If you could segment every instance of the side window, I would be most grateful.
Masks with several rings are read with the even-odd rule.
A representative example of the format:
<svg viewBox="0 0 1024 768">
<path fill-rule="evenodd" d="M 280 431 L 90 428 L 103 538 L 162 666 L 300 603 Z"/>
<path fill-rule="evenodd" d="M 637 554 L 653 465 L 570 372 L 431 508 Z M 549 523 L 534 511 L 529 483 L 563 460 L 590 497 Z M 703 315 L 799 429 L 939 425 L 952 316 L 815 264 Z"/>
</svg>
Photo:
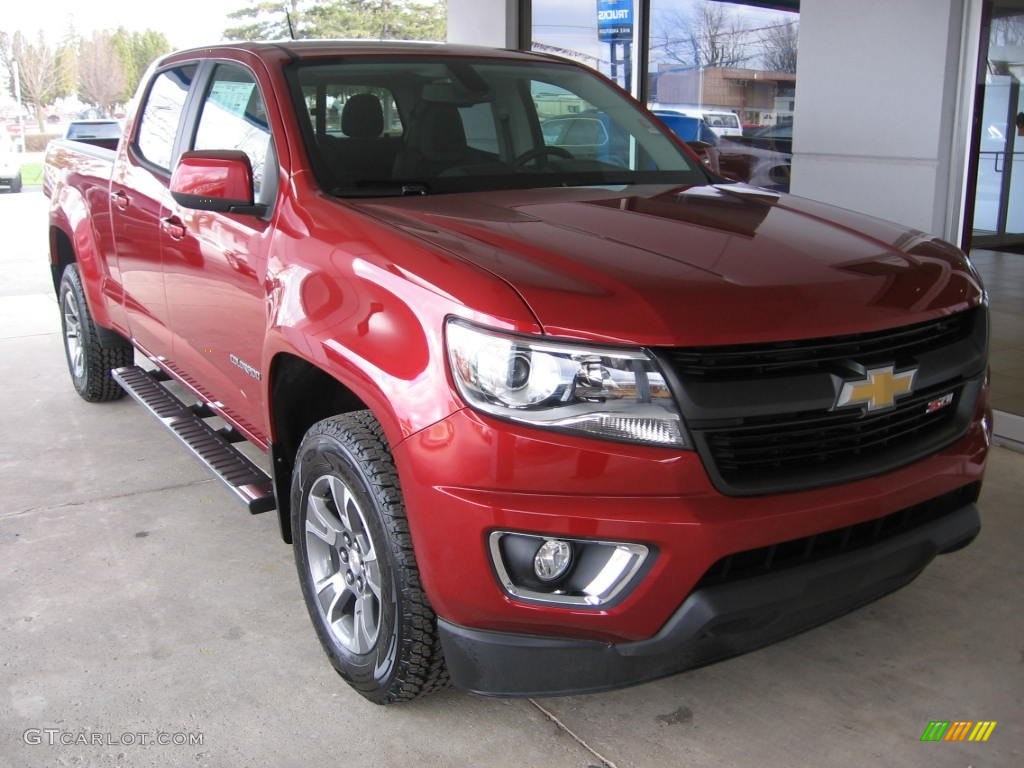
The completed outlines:
<svg viewBox="0 0 1024 768">
<path fill-rule="evenodd" d="M 252 167 L 256 200 L 260 200 L 268 157 L 274 157 L 264 101 L 252 75 L 246 70 L 236 65 L 222 64 L 217 66 L 203 102 L 193 148 L 197 150 L 241 150 L 248 156 Z"/>
<path fill-rule="evenodd" d="M 136 140 L 137 149 L 145 160 L 165 170 L 170 170 L 172 163 L 172 154 L 176 135 L 182 111 L 196 71 L 196 65 L 192 64 L 160 73 L 154 81 L 141 114 L 141 118 Z"/>
</svg>

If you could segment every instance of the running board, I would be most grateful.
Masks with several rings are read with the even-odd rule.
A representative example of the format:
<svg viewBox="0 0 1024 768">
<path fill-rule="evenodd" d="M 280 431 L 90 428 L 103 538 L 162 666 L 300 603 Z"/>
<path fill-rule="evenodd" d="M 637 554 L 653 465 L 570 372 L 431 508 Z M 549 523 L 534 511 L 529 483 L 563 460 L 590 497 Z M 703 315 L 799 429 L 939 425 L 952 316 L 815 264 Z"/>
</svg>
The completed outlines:
<svg viewBox="0 0 1024 768">
<path fill-rule="evenodd" d="M 142 405 L 192 451 L 194 455 L 216 475 L 248 508 L 253 515 L 276 508 L 272 480 L 268 475 L 233 446 L 241 436 L 231 428 L 214 429 L 203 419 L 214 415 L 203 403 L 191 409 L 160 383 L 158 377 L 137 366 L 116 368 L 111 371 L 112 378 L 132 397 Z"/>
</svg>

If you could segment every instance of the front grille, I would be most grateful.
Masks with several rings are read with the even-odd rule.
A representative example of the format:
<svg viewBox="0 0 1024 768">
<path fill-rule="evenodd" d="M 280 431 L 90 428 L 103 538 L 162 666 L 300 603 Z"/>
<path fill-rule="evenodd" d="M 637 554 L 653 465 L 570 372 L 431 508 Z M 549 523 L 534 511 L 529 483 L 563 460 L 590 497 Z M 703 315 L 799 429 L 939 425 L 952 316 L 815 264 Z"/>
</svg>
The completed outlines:
<svg viewBox="0 0 1024 768">
<path fill-rule="evenodd" d="M 673 369 L 682 377 L 698 377 L 718 380 L 752 378 L 768 375 L 795 374 L 828 370 L 848 360 L 855 360 L 864 365 L 870 365 L 875 361 L 911 359 L 927 352 L 948 346 L 970 336 L 978 309 L 927 322 L 881 332 L 762 344 L 675 349 L 665 353 Z"/>
<path fill-rule="evenodd" d="M 813 475 L 827 471 L 830 466 L 845 465 L 849 470 L 865 459 L 873 463 L 904 446 L 921 444 L 946 431 L 956 418 L 960 387 L 953 390 L 954 400 L 952 404 L 932 413 L 926 411 L 930 401 L 951 391 L 947 389 L 922 393 L 901 401 L 895 408 L 879 413 L 865 415 L 860 411 L 815 412 L 752 420 L 740 427 L 707 431 L 702 437 L 720 475 L 725 482 L 733 486 L 769 484 L 781 475 Z"/>
<path fill-rule="evenodd" d="M 713 483 L 724 494 L 737 496 L 796 491 L 861 479 L 896 469 L 947 447 L 967 432 L 986 370 L 988 323 L 984 306 L 951 316 L 881 332 L 754 345 L 656 350 L 676 394 L 684 420 Z M 843 382 L 863 378 L 865 370 L 892 365 L 897 370 L 916 369 L 913 393 L 898 398 L 894 407 L 873 411 L 853 406 L 837 408 L 835 404 Z"/>
<path fill-rule="evenodd" d="M 766 575 L 872 546 L 939 519 L 977 500 L 980 484 L 974 483 L 925 502 L 874 520 L 764 547 L 734 553 L 718 560 L 707 570 L 697 584 L 697 588 L 714 586 Z"/>
</svg>

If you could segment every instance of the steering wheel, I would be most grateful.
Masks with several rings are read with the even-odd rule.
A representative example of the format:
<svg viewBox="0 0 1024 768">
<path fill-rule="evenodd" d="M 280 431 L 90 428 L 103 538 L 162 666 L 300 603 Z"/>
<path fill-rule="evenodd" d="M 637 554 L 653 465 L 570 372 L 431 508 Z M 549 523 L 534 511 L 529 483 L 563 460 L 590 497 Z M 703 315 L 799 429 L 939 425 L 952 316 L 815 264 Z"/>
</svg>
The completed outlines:
<svg viewBox="0 0 1024 768">
<path fill-rule="evenodd" d="M 548 155 L 552 155 L 566 159 L 574 159 L 574 155 L 560 146 L 540 146 L 523 153 L 513 160 L 513 165 L 517 167 L 522 166 L 532 161 Z"/>
</svg>

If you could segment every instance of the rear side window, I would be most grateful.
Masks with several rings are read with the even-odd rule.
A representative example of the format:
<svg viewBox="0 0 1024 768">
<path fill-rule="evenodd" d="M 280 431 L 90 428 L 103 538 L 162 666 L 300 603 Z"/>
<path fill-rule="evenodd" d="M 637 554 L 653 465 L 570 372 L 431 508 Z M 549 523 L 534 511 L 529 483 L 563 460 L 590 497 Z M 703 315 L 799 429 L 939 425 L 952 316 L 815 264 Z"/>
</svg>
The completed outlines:
<svg viewBox="0 0 1024 768">
<path fill-rule="evenodd" d="M 404 133 L 404 128 L 394 96 L 390 90 L 384 87 L 356 83 L 324 81 L 316 84 L 304 85 L 302 89 L 303 99 L 310 123 L 318 136 L 347 137 L 342 127 L 345 106 L 352 97 L 363 94 L 372 94 L 380 101 L 383 118 L 382 135 L 388 137 L 401 137 Z"/>
<path fill-rule="evenodd" d="M 141 113 L 141 122 L 137 133 L 136 144 L 138 151 L 146 161 L 164 170 L 170 170 L 176 134 L 186 99 L 196 71 L 196 64 L 192 64 L 159 73 L 153 83 Z"/>
<path fill-rule="evenodd" d="M 264 100 L 251 73 L 245 69 L 235 65 L 223 64 L 217 66 L 202 106 L 194 144 L 195 150 L 240 150 L 248 156 L 252 167 L 255 194 L 259 199 L 268 158 L 271 153 L 271 137 Z"/>
</svg>

